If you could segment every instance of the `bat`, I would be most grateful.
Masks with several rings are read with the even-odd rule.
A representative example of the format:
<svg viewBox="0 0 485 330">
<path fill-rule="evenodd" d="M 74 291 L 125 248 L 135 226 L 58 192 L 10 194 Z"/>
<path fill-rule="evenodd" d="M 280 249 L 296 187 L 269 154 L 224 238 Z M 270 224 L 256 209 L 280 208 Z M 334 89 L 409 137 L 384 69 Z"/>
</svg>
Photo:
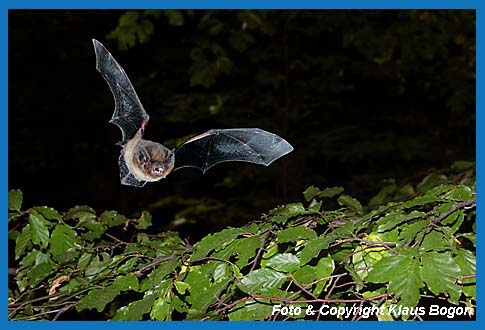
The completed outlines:
<svg viewBox="0 0 485 330">
<path fill-rule="evenodd" d="M 120 170 L 120 180 L 123 185 L 142 187 L 148 182 L 159 181 L 175 170 L 186 167 L 198 168 L 204 173 L 213 166 L 221 162 L 234 161 L 248 162 L 267 166 L 279 158 L 291 152 L 293 148 L 287 141 L 277 135 L 258 128 L 211 129 L 186 141 L 176 148 L 170 149 L 159 143 L 143 139 L 144 130 L 149 120 L 149 116 L 142 105 L 126 73 L 106 48 L 99 41 L 92 39 L 96 57 L 96 68 L 107 82 L 114 97 L 115 109 L 110 122 L 118 126 L 122 131 L 121 151 L 118 162 Z"/>
</svg>

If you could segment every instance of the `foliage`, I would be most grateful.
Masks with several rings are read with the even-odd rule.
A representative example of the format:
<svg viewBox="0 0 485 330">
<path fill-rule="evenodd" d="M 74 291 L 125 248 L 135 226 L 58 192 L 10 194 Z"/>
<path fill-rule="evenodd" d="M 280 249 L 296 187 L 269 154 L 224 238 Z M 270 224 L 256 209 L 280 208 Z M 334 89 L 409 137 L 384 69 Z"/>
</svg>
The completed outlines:
<svg viewBox="0 0 485 330">
<path fill-rule="evenodd" d="M 369 205 L 365 207 L 339 187 L 320 189 L 311 185 L 304 193 L 306 204 L 299 202 L 280 206 L 263 215 L 259 220 L 237 228 L 229 228 L 207 235 L 192 246 L 175 232 L 151 232 L 153 218 L 145 211 L 139 218 L 131 219 L 112 211 L 97 213 L 88 206 L 76 206 L 66 212 L 60 212 L 45 206 L 22 209 L 22 191 L 13 189 L 9 193 L 9 238 L 12 243 L 10 267 L 15 267 L 15 274 L 9 283 L 9 320 L 20 320 L 86 318 L 120 320 L 250 320 L 291 318 L 280 313 L 272 314 L 274 305 L 306 307 L 310 304 L 338 306 L 357 303 L 363 306 L 397 306 L 408 308 L 436 302 L 473 307 L 476 299 L 475 283 L 475 172 L 473 163 L 456 162 L 451 170 L 431 172 L 418 182 L 387 183 Z M 392 313 L 388 315 L 379 315 L 379 319 L 421 319 L 420 315 Z M 317 319 L 304 314 L 293 318 Z"/>
</svg>

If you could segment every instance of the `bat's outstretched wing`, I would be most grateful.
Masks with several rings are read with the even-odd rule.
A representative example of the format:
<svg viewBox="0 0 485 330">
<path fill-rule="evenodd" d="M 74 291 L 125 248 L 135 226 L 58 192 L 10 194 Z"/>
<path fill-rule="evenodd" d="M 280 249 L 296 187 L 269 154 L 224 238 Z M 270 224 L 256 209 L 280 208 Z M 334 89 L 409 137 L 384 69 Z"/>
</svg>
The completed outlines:
<svg viewBox="0 0 485 330">
<path fill-rule="evenodd" d="M 110 122 L 116 124 L 121 130 L 123 135 L 121 144 L 126 144 L 149 119 L 148 115 L 145 111 L 128 77 L 122 68 L 108 51 L 99 41 L 92 39 L 96 55 L 96 68 L 107 82 L 113 94 L 115 103 L 115 109 Z"/>
<path fill-rule="evenodd" d="M 175 155 L 175 166 L 173 170 L 184 167 L 194 167 L 200 169 L 203 173 L 218 163 L 230 161 L 241 161 L 265 165 L 267 166 L 277 159 L 291 152 L 293 148 L 287 141 L 275 134 L 256 128 L 239 128 L 235 129 L 214 129 L 188 140 L 177 149 Z"/>
</svg>

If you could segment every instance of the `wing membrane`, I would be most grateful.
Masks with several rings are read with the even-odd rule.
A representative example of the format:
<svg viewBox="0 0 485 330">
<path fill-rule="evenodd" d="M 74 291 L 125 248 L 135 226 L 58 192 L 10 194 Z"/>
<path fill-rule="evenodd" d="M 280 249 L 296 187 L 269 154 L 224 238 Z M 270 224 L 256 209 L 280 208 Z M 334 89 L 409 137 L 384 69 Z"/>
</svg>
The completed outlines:
<svg viewBox="0 0 485 330">
<path fill-rule="evenodd" d="M 175 169 L 186 167 L 192 167 L 199 168 L 203 173 L 215 165 L 222 162 L 233 161 L 237 161 L 248 162 L 267 166 L 279 158 L 291 152 L 293 148 L 287 141 L 275 134 L 256 128 L 239 128 L 237 129 L 220 129 L 210 130 L 187 141 L 176 150 L 175 159 Z"/>
<path fill-rule="evenodd" d="M 107 82 L 114 97 L 115 105 L 115 109 L 110 122 L 116 124 L 122 130 L 122 144 L 126 144 L 134 136 L 141 126 L 149 120 L 149 116 L 144 109 L 128 77 L 123 69 L 104 46 L 93 38 L 93 43 L 96 55 L 96 68 Z"/>
</svg>

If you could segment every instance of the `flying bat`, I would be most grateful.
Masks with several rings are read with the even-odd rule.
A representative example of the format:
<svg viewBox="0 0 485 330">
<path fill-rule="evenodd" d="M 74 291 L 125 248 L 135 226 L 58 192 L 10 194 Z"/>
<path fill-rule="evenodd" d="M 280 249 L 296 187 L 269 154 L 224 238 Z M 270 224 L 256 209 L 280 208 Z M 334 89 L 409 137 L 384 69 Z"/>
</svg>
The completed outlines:
<svg viewBox="0 0 485 330">
<path fill-rule="evenodd" d="M 114 97 L 115 109 L 110 122 L 118 126 L 122 132 L 122 141 L 119 143 L 122 147 L 118 162 L 120 169 L 121 184 L 138 187 L 142 187 L 148 182 L 159 181 L 173 171 L 185 167 L 194 167 L 200 169 L 203 173 L 216 164 L 229 161 L 239 161 L 260 164 L 267 166 L 277 159 L 291 152 L 293 148 L 286 140 L 275 134 L 256 128 L 213 129 L 189 139 L 176 148 L 170 149 L 159 143 L 143 139 L 143 134 L 149 118 L 124 70 L 102 44 L 98 40 L 92 39 L 96 56 L 96 68 L 107 82 Z"/>
</svg>

